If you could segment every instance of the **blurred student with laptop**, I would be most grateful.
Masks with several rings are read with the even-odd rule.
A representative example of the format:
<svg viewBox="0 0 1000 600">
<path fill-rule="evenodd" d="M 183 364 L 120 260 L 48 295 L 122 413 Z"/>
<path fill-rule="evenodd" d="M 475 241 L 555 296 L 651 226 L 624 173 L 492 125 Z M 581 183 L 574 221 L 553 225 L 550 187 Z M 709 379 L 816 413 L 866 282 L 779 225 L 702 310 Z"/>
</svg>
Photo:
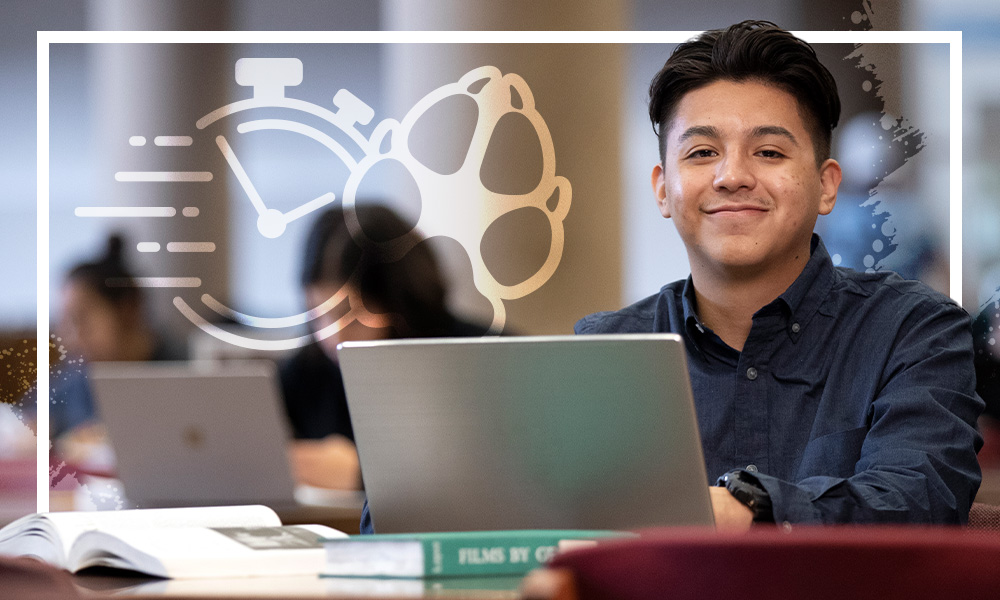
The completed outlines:
<svg viewBox="0 0 1000 600">
<path fill-rule="evenodd" d="M 344 328 L 299 351 L 282 365 L 280 376 L 285 409 L 294 439 L 289 446 L 291 465 L 296 483 L 331 489 L 360 489 L 360 470 L 339 367 L 336 360 L 336 345 L 343 341 L 414 337 L 448 337 L 482 335 L 487 329 L 456 319 L 446 308 L 446 286 L 430 248 L 392 210 L 379 206 L 360 206 L 357 212 L 367 234 L 377 241 L 408 236 L 417 245 L 401 260 L 389 263 L 369 250 L 364 252 L 349 233 L 341 207 L 328 210 L 317 217 L 307 238 L 302 269 L 303 288 L 308 306 L 316 307 L 344 290 L 353 319 Z M 71 361 L 80 358 L 80 365 L 58 366 L 53 386 L 51 434 L 61 459 L 102 473 L 114 471 L 113 457 L 107 452 L 108 441 L 94 403 L 86 367 L 90 362 L 184 360 L 184 345 L 171 343 L 149 325 L 141 289 L 133 286 L 109 287 L 108 279 L 126 280 L 133 277 L 122 256 L 123 242 L 119 235 L 110 237 L 105 255 L 96 260 L 79 264 L 69 272 L 61 292 L 62 316 L 59 332 Z M 313 323 L 321 330 L 347 313 L 339 305 Z"/>
<path fill-rule="evenodd" d="M 407 238 L 416 245 L 399 261 L 384 261 L 373 248 L 363 249 L 350 234 L 341 206 L 330 208 L 317 217 L 306 239 L 301 275 L 306 304 L 310 307 L 320 306 L 338 294 L 346 294 L 347 300 L 313 321 L 316 332 L 328 327 L 351 312 L 347 324 L 299 351 L 281 367 L 282 392 L 293 433 L 297 440 L 292 449 L 293 464 L 300 482 L 321 487 L 355 489 L 361 486 L 360 471 L 343 381 L 337 358 L 337 346 L 340 342 L 406 338 L 479 336 L 487 329 L 461 321 L 448 311 L 446 284 L 430 247 L 392 210 L 381 205 L 365 204 L 357 207 L 358 219 L 369 239 L 383 241 Z"/>
<path fill-rule="evenodd" d="M 660 143 L 660 161 L 652 169 L 652 187 L 662 215 L 673 220 L 687 250 L 692 275 L 623 310 L 593 314 L 577 322 L 576 333 L 674 332 L 684 337 L 708 474 L 717 527 L 740 529 L 757 522 L 816 523 L 876 522 L 965 523 L 981 479 L 976 453 L 982 442 L 974 424 L 984 408 L 976 389 L 969 315 L 948 297 L 887 271 L 858 272 L 834 266 L 822 240 L 812 232 L 818 215 L 832 212 L 842 171 L 830 154 L 830 138 L 841 111 L 835 82 L 809 45 L 769 22 L 747 21 L 722 30 L 710 31 L 678 46 L 651 83 L 649 113 Z"/>
<path fill-rule="evenodd" d="M 52 398 L 50 413 L 50 436 L 56 443 L 57 452 L 64 452 L 69 462 L 87 462 L 89 451 L 102 446 L 104 435 L 97 416 L 91 389 L 87 380 L 87 364 L 99 361 L 143 361 L 184 359 L 186 354 L 184 346 L 152 327 L 141 288 L 127 285 L 114 287 L 106 284 L 108 280 L 126 281 L 134 277 L 123 257 L 124 240 L 120 234 L 113 234 L 108 239 L 104 254 L 95 260 L 82 262 L 70 269 L 60 290 L 61 317 L 56 331 L 66 351 L 64 362 L 53 365 Z"/>
</svg>

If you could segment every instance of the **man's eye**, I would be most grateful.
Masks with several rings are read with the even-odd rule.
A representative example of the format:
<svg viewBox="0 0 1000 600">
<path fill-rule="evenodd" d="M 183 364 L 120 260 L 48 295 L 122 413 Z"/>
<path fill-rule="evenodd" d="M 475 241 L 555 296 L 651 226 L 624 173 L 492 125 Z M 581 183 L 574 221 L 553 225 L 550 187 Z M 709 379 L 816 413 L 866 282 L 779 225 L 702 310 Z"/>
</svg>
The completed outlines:
<svg viewBox="0 0 1000 600">
<path fill-rule="evenodd" d="M 765 158 L 780 158 L 784 156 L 782 153 L 776 150 L 762 150 L 757 153 L 761 156 Z"/>
<path fill-rule="evenodd" d="M 688 155 L 688 158 L 708 158 L 716 155 L 715 151 L 707 149 L 700 149 L 696 150 Z"/>
</svg>

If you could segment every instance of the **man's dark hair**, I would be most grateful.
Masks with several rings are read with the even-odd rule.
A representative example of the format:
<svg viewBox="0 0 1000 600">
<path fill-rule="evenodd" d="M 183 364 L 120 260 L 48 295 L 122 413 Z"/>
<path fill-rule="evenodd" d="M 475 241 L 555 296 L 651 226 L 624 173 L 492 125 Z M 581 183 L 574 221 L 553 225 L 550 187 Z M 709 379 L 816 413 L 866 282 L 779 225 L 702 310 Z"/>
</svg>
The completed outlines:
<svg viewBox="0 0 1000 600">
<path fill-rule="evenodd" d="M 678 45 L 650 85 L 649 115 L 659 140 L 660 162 L 665 158 L 666 136 L 677 106 L 684 95 L 696 89 L 720 80 L 739 82 L 752 81 L 774 86 L 792 95 L 800 106 L 804 122 L 813 140 L 817 164 L 829 157 L 832 132 L 839 119 L 841 107 L 835 80 L 810 45 L 769 21 L 748 20 L 723 29 L 707 31 L 695 38 Z"/>
</svg>

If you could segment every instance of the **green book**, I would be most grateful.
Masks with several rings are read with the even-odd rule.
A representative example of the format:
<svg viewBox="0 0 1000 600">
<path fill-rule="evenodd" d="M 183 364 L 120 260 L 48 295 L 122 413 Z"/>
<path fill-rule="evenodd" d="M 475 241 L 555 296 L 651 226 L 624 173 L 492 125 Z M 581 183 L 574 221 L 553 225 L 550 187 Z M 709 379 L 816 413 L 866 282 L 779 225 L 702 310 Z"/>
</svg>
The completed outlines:
<svg viewBox="0 0 1000 600">
<path fill-rule="evenodd" d="M 326 564 L 322 575 L 333 577 L 388 577 L 411 578 L 459 577 L 493 575 L 522 575 L 545 564 L 559 549 L 559 544 L 636 535 L 627 532 L 599 530 L 512 530 L 508 531 L 490 531 L 360 535 L 323 541 L 326 552 Z"/>
</svg>

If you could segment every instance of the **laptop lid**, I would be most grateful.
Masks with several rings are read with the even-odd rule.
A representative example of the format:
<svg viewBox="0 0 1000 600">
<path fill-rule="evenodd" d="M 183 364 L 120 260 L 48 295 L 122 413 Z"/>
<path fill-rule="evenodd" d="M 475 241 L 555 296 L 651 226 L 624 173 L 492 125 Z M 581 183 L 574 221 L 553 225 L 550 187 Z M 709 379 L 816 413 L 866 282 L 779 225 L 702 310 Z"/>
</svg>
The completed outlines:
<svg viewBox="0 0 1000 600">
<path fill-rule="evenodd" d="M 338 352 L 374 527 L 381 533 L 429 531 L 546 528 L 624 529 L 657 525 L 711 525 L 713 520 L 707 480 L 682 339 L 672 334 L 432 339 L 345 343 Z"/>
<path fill-rule="evenodd" d="M 275 365 L 271 361 L 92 363 L 89 377 L 95 400 L 117 458 L 117 472 L 129 500 L 140 508 L 207 505 L 265 504 L 277 508 L 294 506 L 294 486 L 287 454 L 287 442 L 290 435 L 281 404 Z"/>
</svg>

